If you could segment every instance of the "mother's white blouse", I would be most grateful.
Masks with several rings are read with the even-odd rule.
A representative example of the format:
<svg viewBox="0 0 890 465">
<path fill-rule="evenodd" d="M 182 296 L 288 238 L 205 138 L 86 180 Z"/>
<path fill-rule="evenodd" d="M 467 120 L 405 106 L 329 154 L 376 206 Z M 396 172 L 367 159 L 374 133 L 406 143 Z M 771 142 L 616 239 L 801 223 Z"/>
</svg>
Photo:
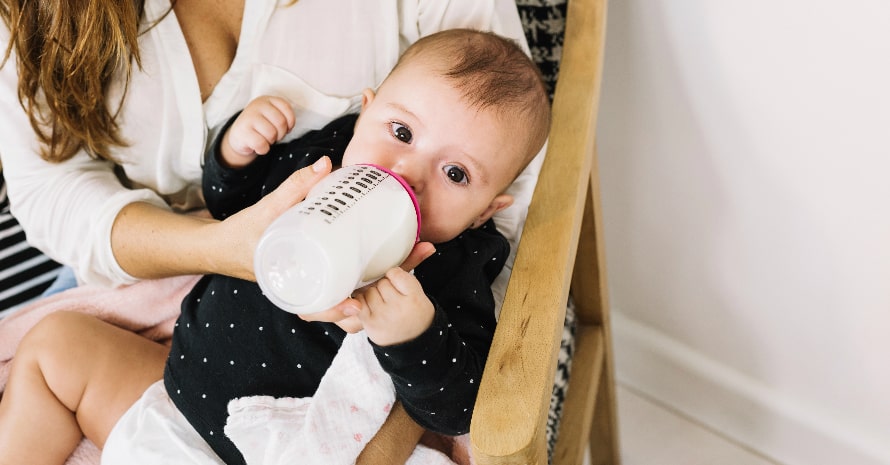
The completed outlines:
<svg viewBox="0 0 890 465">
<path fill-rule="evenodd" d="M 82 152 L 62 165 L 45 162 L 37 155 L 38 145 L 25 114 L 17 99 L 15 56 L 0 70 L 0 154 L 14 214 L 25 228 L 29 242 L 57 260 L 73 266 L 82 282 L 114 285 L 136 281 L 118 266 L 111 250 L 110 233 L 114 218 L 126 204 L 141 201 L 183 210 L 202 206 L 200 187 L 203 154 L 216 129 L 254 97 L 265 94 L 283 95 L 293 102 L 299 119 L 290 139 L 347 112 L 359 110 L 361 90 L 381 83 L 405 47 L 420 37 L 442 29 L 464 27 L 492 30 L 525 43 L 514 0 L 301 0 L 287 7 L 270 0 L 246 0 L 238 50 L 230 68 L 203 103 L 187 46 L 168 0 L 146 0 L 146 25 L 162 19 L 140 36 L 142 68 L 135 70 L 118 117 L 122 134 L 129 145 L 114 152 L 126 179 L 124 188 L 110 163 L 94 160 Z M 108 104 L 115 109 L 120 103 L 121 88 L 112 89 Z M 9 33 L 4 27 L 0 32 L 0 47 L 6 49 Z M 507 229 L 519 219 L 507 219 Z"/>
</svg>

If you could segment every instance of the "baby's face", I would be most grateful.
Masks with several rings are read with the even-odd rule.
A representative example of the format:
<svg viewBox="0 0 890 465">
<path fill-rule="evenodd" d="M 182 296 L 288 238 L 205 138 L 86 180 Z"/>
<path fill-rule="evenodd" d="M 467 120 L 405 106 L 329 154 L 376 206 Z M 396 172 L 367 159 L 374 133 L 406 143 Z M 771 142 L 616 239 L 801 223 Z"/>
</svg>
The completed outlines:
<svg viewBox="0 0 890 465">
<path fill-rule="evenodd" d="M 407 64 L 387 79 L 376 95 L 366 90 L 365 102 L 352 139 L 344 154 L 343 166 L 364 163 L 380 165 L 402 176 L 413 189 L 418 200 L 422 217 L 421 240 L 437 243 L 452 239 L 483 215 L 510 182 L 518 170 L 522 152 L 523 135 L 510 134 L 513 124 L 508 124 L 491 110 L 480 110 L 469 107 L 447 81 L 418 64 Z"/>
</svg>

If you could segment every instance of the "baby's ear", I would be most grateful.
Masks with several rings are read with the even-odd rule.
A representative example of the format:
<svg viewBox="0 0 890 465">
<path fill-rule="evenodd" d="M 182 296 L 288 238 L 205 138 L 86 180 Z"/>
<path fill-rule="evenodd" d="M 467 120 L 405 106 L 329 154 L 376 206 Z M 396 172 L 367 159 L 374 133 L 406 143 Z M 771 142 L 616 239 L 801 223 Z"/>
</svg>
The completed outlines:
<svg viewBox="0 0 890 465">
<path fill-rule="evenodd" d="M 496 213 L 512 205 L 514 200 L 512 195 L 506 194 L 500 194 L 494 198 L 490 204 L 476 219 L 471 226 L 471 228 L 478 228 L 484 224 Z"/>
<path fill-rule="evenodd" d="M 373 90 L 369 88 L 365 88 L 362 93 L 362 104 L 361 111 L 364 111 L 367 106 L 372 102 L 376 95 Z"/>
</svg>

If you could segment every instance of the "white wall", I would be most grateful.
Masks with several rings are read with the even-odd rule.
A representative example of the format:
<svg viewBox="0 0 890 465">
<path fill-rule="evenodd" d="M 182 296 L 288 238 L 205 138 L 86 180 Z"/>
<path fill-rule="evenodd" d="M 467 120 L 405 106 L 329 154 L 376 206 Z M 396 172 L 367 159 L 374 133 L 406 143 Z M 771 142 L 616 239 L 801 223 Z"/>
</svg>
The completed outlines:
<svg viewBox="0 0 890 465">
<path fill-rule="evenodd" d="M 669 404 L 786 464 L 890 464 L 890 2 L 883 0 L 753 0 L 612 0 L 609 5 L 606 63 L 599 120 L 599 149 L 608 265 L 619 380 Z"/>
</svg>

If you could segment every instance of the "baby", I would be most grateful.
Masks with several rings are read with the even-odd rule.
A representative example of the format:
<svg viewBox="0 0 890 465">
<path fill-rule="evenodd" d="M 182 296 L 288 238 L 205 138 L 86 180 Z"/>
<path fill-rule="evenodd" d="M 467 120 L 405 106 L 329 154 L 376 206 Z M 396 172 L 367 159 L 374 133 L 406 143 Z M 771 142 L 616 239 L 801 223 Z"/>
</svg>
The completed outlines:
<svg viewBox="0 0 890 465">
<path fill-rule="evenodd" d="M 549 128 L 549 101 L 536 67 L 517 45 L 494 34 L 467 30 L 448 30 L 424 38 L 409 47 L 377 91 L 364 90 L 360 116 L 346 115 L 289 143 L 278 143 L 293 127 L 294 113 L 287 101 L 273 96 L 257 97 L 233 120 L 214 144 L 204 166 L 204 193 L 209 211 L 218 220 L 234 214 L 275 189 L 295 171 L 308 166 L 323 172 L 332 161 L 335 165 L 376 164 L 403 176 L 417 197 L 422 219 L 421 241 L 435 244 L 435 253 L 416 267 L 413 274 L 396 267 L 337 307 L 350 318 L 336 322 L 308 321 L 273 306 L 255 283 L 218 275 L 204 276 L 184 300 L 164 369 L 163 382 L 156 382 L 145 392 L 166 395 L 174 406 L 176 430 L 192 428 L 224 463 L 245 463 L 241 453 L 223 432 L 229 400 L 246 396 L 311 397 L 348 331 L 364 330 L 383 369 L 391 376 L 397 395 L 413 419 L 429 430 L 452 435 L 467 433 L 478 386 L 496 324 L 494 299 L 489 287 L 509 255 L 509 243 L 496 229 L 491 216 L 513 203 L 505 190 L 543 145 Z M 1 440 L 0 464 L 8 457 L 26 457 L 45 437 L 39 428 L 10 428 L 10 416 L 60 410 L 46 408 L 47 402 L 62 406 L 65 414 L 76 411 L 76 422 L 66 421 L 101 446 L 112 431 L 138 438 L 150 434 L 133 428 L 134 409 L 99 421 L 91 419 L 102 413 L 69 408 L 81 402 L 63 400 L 59 395 L 39 396 L 24 387 L 9 391 L 0 404 L 0 433 L 16 440 Z M 9 384 L 45 383 L 54 392 L 52 380 L 65 379 L 67 392 L 84 377 L 44 372 L 45 362 L 70 348 L 45 343 L 28 346 L 28 337 L 19 350 L 32 352 L 28 364 L 14 367 Z M 84 381 L 79 395 L 86 398 L 97 383 Z M 338 320 L 333 311 L 306 318 Z M 113 379 L 125 385 L 131 378 L 122 372 Z M 45 423 L 61 424 L 61 420 L 48 414 Z M 64 369 L 81 372 L 93 367 L 78 366 Z M 131 368 L 145 373 L 158 367 Z"/>
</svg>

